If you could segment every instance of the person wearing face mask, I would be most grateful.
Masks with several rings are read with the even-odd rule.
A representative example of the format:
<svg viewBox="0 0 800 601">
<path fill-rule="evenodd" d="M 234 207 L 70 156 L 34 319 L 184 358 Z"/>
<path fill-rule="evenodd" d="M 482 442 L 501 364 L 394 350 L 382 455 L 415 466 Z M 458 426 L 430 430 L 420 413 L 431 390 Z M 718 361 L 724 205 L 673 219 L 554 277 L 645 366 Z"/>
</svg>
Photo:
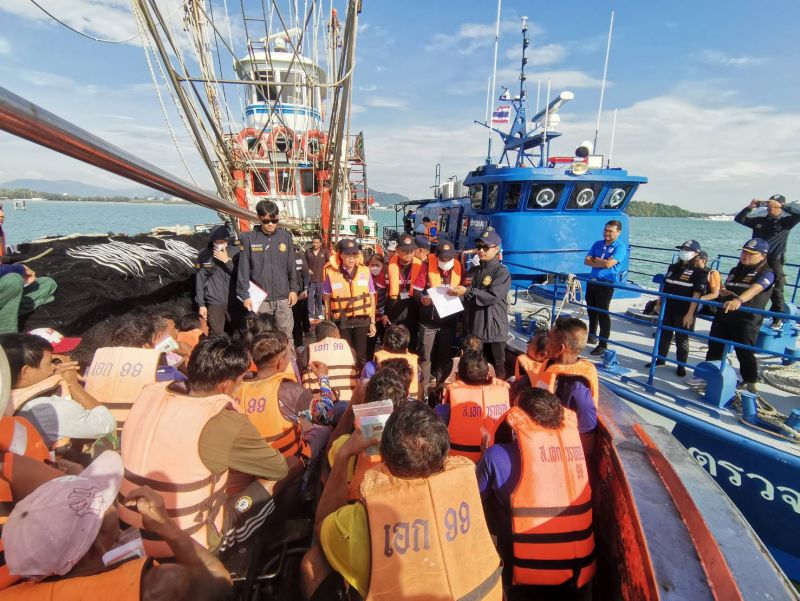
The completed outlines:
<svg viewBox="0 0 800 601">
<path fill-rule="evenodd" d="M 199 252 L 195 266 L 196 270 L 195 298 L 200 316 L 207 321 L 210 335 L 222 334 L 230 322 L 229 303 L 231 293 L 235 286 L 232 282 L 236 274 L 239 250 L 236 246 L 230 243 L 230 235 L 226 225 L 219 225 L 210 232 L 208 246 Z"/>
<path fill-rule="evenodd" d="M 699 242 L 692 240 L 688 240 L 679 247 L 679 260 L 668 267 L 661 292 L 683 297 L 699 298 L 706 292 L 708 276 L 705 271 L 695 266 L 694 261 L 701 249 Z M 667 298 L 664 313 L 663 325 L 693 331 L 695 324 L 696 303 Z M 687 363 L 689 354 L 689 334 L 674 332 L 676 343 L 676 358 L 683 363 Z M 659 340 L 658 355 L 664 357 L 668 354 L 673 336 L 673 330 L 663 329 Z M 677 365 L 676 374 L 681 377 L 687 375 L 684 365 Z M 656 365 L 665 365 L 665 359 L 656 359 Z M 652 364 L 648 363 L 644 366 L 649 368 Z"/>
<path fill-rule="evenodd" d="M 438 386 L 450 372 L 452 347 L 456 332 L 456 326 L 460 317 L 458 313 L 443 318 L 439 316 L 427 291 L 430 288 L 459 286 L 463 280 L 461 263 L 456 260 L 456 251 L 451 242 L 445 241 L 438 245 L 435 254 L 431 254 L 421 269 L 413 288 L 414 298 L 420 302 L 419 315 L 419 335 L 418 352 L 423 386 L 427 389 L 432 374 Z"/>
<path fill-rule="evenodd" d="M 406 325 L 411 335 L 410 349 L 416 349 L 419 320 L 417 304 L 411 296 L 413 286 L 422 268 L 422 263 L 416 256 L 417 245 L 414 238 L 407 234 L 403 234 L 398 237 L 396 251 L 389 261 L 387 269 L 388 291 L 385 314 L 383 318 L 384 325 Z"/>
<path fill-rule="evenodd" d="M 387 285 L 386 259 L 383 255 L 375 253 L 370 257 L 368 266 L 373 279 L 373 283 L 375 287 L 376 335 L 368 338 L 367 345 L 367 361 L 373 361 L 377 340 L 382 339 L 385 328 L 383 321 L 388 290 Z"/>
<path fill-rule="evenodd" d="M 783 267 L 788 239 L 790 230 L 800 222 L 800 207 L 797 202 L 788 205 L 784 196 L 780 194 L 774 194 L 766 202 L 754 199 L 733 219 L 737 222 L 752 229 L 752 238 L 764 240 L 769 246 L 767 262 L 774 275 L 775 279 L 771 295 L 771 311 L 779 313 L 785 313 L 784 285 L 785 275 Z M 759 207 L 766 207 L 767 212 L 766 216 L 753 216 L 752 211 Z M 780 319 L 773 319 L 771 327 L 780 330 L 784 322 Z"/>
<path fill-rule="evenodd" d="M 508 270 L 500 261 L 498 256 L 502 242 L 501 237 L 493 228 L 489 227 L 481 233 L 475 242 L 480 265 L 467 273 L 468 287 L 463 284 L 451 286 L 451 294 L 461 297 L 464 305 L 464 323 L 467 332 L 479 338 L 484 344 L 483 352 L 488 362 L 494 366 L 497 378 L 505 379 L 505 348 L 508 335 L 507 295 L 511 285 L 511 277 Z"/>
<path fill-rule="evenodd" d="M 751 239 L 742 247 L 739 262 L 728 275 L 719 296 L 719 300 L 724 303 L 722 308 L 718 309 L 710 330 L 710 336 L 751 346 L 755 345 L 764 316 L 739 310 L 744 307 L 764 310 L 769 300 L 775 280 L 775 275 L 768 263 L 769 244 L 765 240 Z M 756 383 L 758 379 L 758 366 L 754 351 L 735 346 L 736 354 L 744 387 L 752 392 L 756 392 Z M 706 361 L 715 361 L 723 359 L 724 343 L 709 341 Z"/>
<path fill-rule="evenodd" d="M 246 310 L 253 312 L 270 314 L 275 318 L 277 327 L 291 339 L 294 325 L 294 320 L 291 308 L 297 303 L 300 290 L 295 262 L 293 237 L 288 230 L 278 227 L 279 217 L 279 207 L 272 201 L 266 200 L 256 204 L 256 212 L 261 223 L 259 227 L 241 236 L 242 248 L 238 266 L 236 291 Z M 268 297 L 256 308 L 250 296 L 250 286 L 251 282 L 266 292 Z"/>
</svg>

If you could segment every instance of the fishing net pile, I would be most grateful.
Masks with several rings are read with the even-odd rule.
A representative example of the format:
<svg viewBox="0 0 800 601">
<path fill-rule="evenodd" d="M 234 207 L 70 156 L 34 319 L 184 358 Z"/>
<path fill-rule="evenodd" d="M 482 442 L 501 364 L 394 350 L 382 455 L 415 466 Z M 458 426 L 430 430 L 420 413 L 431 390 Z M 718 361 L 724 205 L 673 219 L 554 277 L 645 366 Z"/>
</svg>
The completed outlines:
<svg viewBox="0 0 800 601">
<path fill-rule="evenodd" d="M 207 245 L 208 233 L 175 236 L 154 236 L 147 234 L 132 236 L 85 236 L 53 240 L 20 246 L 19 251 L 33 256 L 51 247 L 53 251 L 29 265 L 38 275 L 52 277 L 58 284 L 55 301 L 41 307 L 28 318 L 22 326 L 27 330 L 40 327 L 51 327 L 66 335 L 81 335 L 92 326 L 110 317 L 121 315 L 137 309 L 144 310 L 156 305 L 173 304 L 180 313 L 191 310 L 194 280 L 194 260 L 198 251 Z"/>
</svg>

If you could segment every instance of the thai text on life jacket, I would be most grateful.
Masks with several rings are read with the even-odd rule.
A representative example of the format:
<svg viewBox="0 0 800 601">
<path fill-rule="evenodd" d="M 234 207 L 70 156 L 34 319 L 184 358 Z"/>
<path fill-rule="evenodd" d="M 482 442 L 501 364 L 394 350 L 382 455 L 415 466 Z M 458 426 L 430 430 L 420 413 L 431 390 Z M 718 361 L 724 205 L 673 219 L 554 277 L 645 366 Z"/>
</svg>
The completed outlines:
<svg viewBox="0 0 800 601">
<path fill-rule="evenodd" d="M 458 379 L 447 387 L 445 393 L 445 402 L 450 403 L 450 418 L 448 426 L 450 437 L 450 454 L 466 457 L 475 463 L 481 458 L 481 442 L 485 431 L 489 436 L 489 447 L 493 443 L 496 430 L 509 408 L 509 385 L 504 381 L 494 378 L 490 384 L 480 385 L 469 385 Z"/>
<path fill-rule="evenodd" d="M 343 339 L 329 337 L 308 345 L 308 357 L 309 363 L 316 361 L 323 363 L 328 367 L 328 378 L 332 389 L 338 393 L 339 400 L 350 401 L 352 394 L 357 382 L 356 362 L 349 343 Z M 316 395 L 319 391 L 319 378 L 308 368 L 303 376 L 303 386 Z"/>
</svg>

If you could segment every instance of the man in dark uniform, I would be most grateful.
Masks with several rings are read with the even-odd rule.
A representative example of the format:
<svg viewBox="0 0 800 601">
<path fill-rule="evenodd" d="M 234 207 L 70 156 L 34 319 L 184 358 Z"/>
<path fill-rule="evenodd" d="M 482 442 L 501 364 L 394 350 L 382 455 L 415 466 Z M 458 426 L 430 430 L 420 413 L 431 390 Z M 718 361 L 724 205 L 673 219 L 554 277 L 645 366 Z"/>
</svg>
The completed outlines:
<svg viewBox="0 0 800 601">
<path fill-rule="evenodd" d="M 410 349 L 416 349 L 419 322 L 417 304 L 411 296 L 412 288 L 417 277 L 422 268 L 422 264 L 415 256 L 417 247 L 413 237 L 407 234 L 403 234 L 398 237 L 395 255 L 390 260 L 387 269 L 387 277 L 388 291 L 383 320 L 385 325 L 404 325 L 408 328 L 411 335 Z"/>
<path fill-rule="evenodd" d="M 404 229 L 404 233 L 410 234 L 414 234 L 413 216 L 413 212 L 410 208 L 406 214 L 403 220 Z"/>
<path fill-rule="evenodd" d="M 766 201 L 761 201 L 754 199 L 735 217 L 735 221 L 752 229 L 752 237 L 766 241 L 769 245 L 768 264 L 774 275 L 775 279 L 771 297 L 772 304 L 771 311 L 785 313 L 784 287 L 785 275 L 783 267 L 785 260 L 786 247 L 790 230 L 800 222 L 800 208 L 796 204 L 786 205 L 784 195 L 776 194 Z M 753 217 L 749 216 L 750 212 L 757 207 L 767 207 L 767 216 Z M 778 329 L 782 328 L 782 320 L 776 318 L 772 324 L 773 328 Z"/>
<path fill-rule="evenodd" d="M 662 290 L 662 292 L 683 297 L 698 298 L 705 293 L 708 277 L 706 271 L 695 266 L 694 261 L 702 247 L 696 240 L 688 240 L 677 247 L 680 251 L 678 261 L 668 267 Z M 667 299 L 664 314 L 663 325 L 694 331 L 697 303 Z M 687 363 L 689 355 L 689 334 L 674 332 L 676 343 L 676 358 L 683 363 Z M 665 329 L 661 333 L 658 350 L 659 356 L 666 357 L 669 351 L 674 331 Z M 676 374 L 681 377 L 687 375 L 684 365 L 677 365 Z M 665 365 L 664 359 L 657 359 L 656 365 Z M 648 363 L 644 366 L 649 368 L 652 364 Z"/>
<path fill-rule="evenodd" d="M 229 304 L 231 293 L 235 291 L 235 276 L 237 268 L 239 249 L 230 242 L 230 234 L 226 225 L 219 225 L 210 233 L 208 246 L 199 252 L 196 264 L 195 298 L 201 317 L 207 320 L 210 336 L 225 332 L 226 323 L 230 322 Z"/>
<path fill-rule="evenodd" d="M 448 287 L 461 284 L 463 280 L 461 273 L 461 265 L 457 263 L 456 252 L 451 242 L 445 241 L 439 245 L 434 256 L 424 262 L 413 288 L 413 296 L 420 301 L 419 316 L 419 341 L 417 351 L 423 386 L 427 389 L 432 373 L 438 386 L 451 371 L 452 347 L 456 332 L 456 328 L 460 315 L 456 313 L 443 318 L 439 316 L 427 291 L 430 288 L 444 286 Z"/>
<path fill-rule="evenodd" d="M 300 289 L 298 296 L 298 302 L 292 307 L 293 319 L 294 323 L 293 330 L 293 340 L 295 347 L 302 346 L 304 334 L 310 333 L 310 320 L 307 305 L 309 285 L 310 285 L 310 274 L 304 251 L 299 245 L 295 245 L 294 249 L 295 257 L 294 257 L 297 274 L 297 278 Z"/>
<path fill-rule="evenodd" d="M 297 301 L 300 288 L 298 281 L 294 253 L 294 241 L 290 232 L 277 226 L 279 221 L 277 205 L 271 201 L 266 200 L 258 203 L 255 209 L 262 224 L 257 228 L 241 236 L 242 247 L 237 276 L 237 294 L 248 311 L 271 314 L 275 318 L 278 328 L 291 338 L 293 329 L 293 317 L 291 309 Z M 250 297 L 250 281 L 267 292 L 267 297 L 259 307 L 255 307 Z"/>
<path fill-rule="evenodd" d="M 511 285 L 511 277 L 506 267 L 500 263 L 498 256 L 502 242 L 501 238 L 493 228 L 489 227 L 476 239 L 476 248 L 481 264 L 466 275 L 470 286 L 460 285 L 452 288 L 452 293 L 461 297 L 465 307 L 464 323 L 467 334 L 476 335 L 484 344 L 484 354 L 489 362 L 493 364 L 498 379 L 505 379 L 505 348 L 508 336 L 507 294 Z"/>
<path fill-rule="evenodd" d="M 769 244 L 762 239 L 750 239 L 741 250 L 740 261 L 730 272 L 719 295 L 719 300 L 724 303 L 722 308 L 718 309 L 710 330 L 710 336 L 752 346 L 755 345 L 763 319 L 762 315 L 741 311 L 742 307 L 764 309 L 770 297 L 775 275 L 768 263 Z M 740 373 L 745 389 L 755 392 L 758 375 L 758 366 L 754 351 L 737 347 L 735 351 L 740 365 Z M 723 358 L 724 343 L 710 341 L 706 361 L 715 361 Z"/>
</svg>

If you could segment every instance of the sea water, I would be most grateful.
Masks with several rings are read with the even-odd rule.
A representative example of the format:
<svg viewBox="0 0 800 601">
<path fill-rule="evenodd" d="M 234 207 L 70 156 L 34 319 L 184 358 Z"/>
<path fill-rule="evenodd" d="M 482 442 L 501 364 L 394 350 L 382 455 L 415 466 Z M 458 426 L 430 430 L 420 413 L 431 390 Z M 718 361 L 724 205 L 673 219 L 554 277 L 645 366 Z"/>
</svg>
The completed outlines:
<svg viewBox="0 0 800 601">
<path fill-rule="evenodd" d="M 8 243 L 15 244 L 40 237 L 83 233 L 113 233 L 132 234 L 146 232 L 155 227 L 164 226 L 209 224 L 220 222 L 216 212 L 191 204 L 79 202 L 71 201 L 28 201 L 26 210 L 14 210 L 10 202 L 5 204 L 5 230 Z M 630 242 L 634 245 L 664 248 L 672 248 L 688 239 L 698 240 L 713 260 L 719 254 L 737 256 L 742 245 L 750 236 L 751 230 L 734 222 L 710 221 L 700 219 L 638 217 L 630 219 Z M 632 254 L 631 270 L 649 273 L 662 273 L 666 266 L 644 260 L 671 261 L 669 253 L 634 247 Z M 800 264 L 800 225 L 790 236 L 787 252 L 786 263 Z M 395 226 L 395 211 L 373 211 L 372 216 L 378 223 L 378 231 L 382 232 L 384 226 Z M 797 272 L 794 268 L 787 268 L 787 283 L 793 283 Z M 602 232 L 598 231 L 595 239 L 579 241 L 587 250 L 596 239 L 600 239 Z M 645 285 L 647 277 L 632 273 L 632 278 Z M 732 267 L 732 258 L 722 263 L 723 272 Z"/>
</svg>

